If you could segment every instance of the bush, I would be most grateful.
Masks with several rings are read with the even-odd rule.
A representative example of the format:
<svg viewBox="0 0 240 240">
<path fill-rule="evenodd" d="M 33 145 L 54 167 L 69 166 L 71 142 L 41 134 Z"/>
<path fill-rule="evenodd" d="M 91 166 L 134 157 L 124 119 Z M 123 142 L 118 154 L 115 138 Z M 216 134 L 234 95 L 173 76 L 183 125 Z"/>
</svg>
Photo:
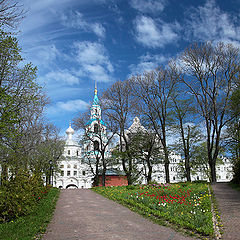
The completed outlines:
<svg viewBox="0 0 240 240">
<path fill-rule="evenodd" d="M 37 203 L 43 196 L 43 195 L 47 193 L 47 188 L 43 185 L 43 181 L 40 175 L 36 174 L 31 175 L 24 171 L 19 171 L 18 174 L 9 181 L 5 182 L 3 186 L 1 186 L 0 191 L 0 222 L 4 222 L 9 221 L 20 216 L 30 214 L 28 213 L 32 212 L 34 207 Z"/>
<path fill-rule="evenodd" d="M 55 188 L 51 188 L 48 192 L 46 196 L 40 200 L 34 209 L 31 213 L 25 216 L 20 217 L 12 221 L 3 223 L 0 224 L 0 239 L 9 240 L 27 240 L 40 239 L 42 234 L 44 233 L 53 215 L 55 207 L 60 191 L 59 189 Z"/>
</svg>

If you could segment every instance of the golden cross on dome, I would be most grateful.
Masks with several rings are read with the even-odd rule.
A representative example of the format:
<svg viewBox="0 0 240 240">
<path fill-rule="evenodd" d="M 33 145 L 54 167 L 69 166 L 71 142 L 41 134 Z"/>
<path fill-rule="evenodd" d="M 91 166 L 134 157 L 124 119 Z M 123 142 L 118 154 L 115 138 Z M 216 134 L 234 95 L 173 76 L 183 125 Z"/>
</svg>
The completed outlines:
<svg viewBox="0 0 240 240">
<path fill-rule="evenodd" d="M 97 94 L 97 81 L 95 79 L 95 92 L 94 90 L 96 96 Z"/>
</svg>

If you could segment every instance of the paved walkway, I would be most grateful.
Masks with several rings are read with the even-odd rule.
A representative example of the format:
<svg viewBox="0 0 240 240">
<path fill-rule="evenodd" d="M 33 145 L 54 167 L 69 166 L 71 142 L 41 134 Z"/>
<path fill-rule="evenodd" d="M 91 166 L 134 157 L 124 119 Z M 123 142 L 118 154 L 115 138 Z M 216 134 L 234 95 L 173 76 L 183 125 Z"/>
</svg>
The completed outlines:
<svg viewBox="0 0 240 240">
<path fill-rule="evenodd" d="M 217 183 L 212 185 L 213 190 L 217 201 L 220 212 L 221 217 L 224 228 L 224 233 L 222 237 L 225 240 L 240 240 L 240 192 L 235 190 L 230 187 L 229 187 L 227 183 Z"/>
<path fill-rule="evenodd" d="M 49 225 L 46 234 L 43 236 L 43 240 L 113 240 L 160 240 L 182 240 L 193 239 L 189 237 L 184 236 L 180 233 L 176 232 L 170 228 L 158 225 L 150 221 L 131 211 L 127 208 L 103 197 L 89 190 L 76 190 L 71 189 L 67 190 L 62 190 L 57 205 L 53 220 Z"/>
</svg>

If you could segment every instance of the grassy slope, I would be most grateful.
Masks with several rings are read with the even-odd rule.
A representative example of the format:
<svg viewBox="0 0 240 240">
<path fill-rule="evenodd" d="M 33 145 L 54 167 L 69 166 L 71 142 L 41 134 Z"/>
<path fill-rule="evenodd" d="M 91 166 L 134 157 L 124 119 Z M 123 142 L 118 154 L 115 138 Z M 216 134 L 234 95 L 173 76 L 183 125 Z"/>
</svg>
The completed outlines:
<svg viewBox="0 0 240 240">
<path fill-rule="evenodd" d="M 92 190 L 112 200 L 116 201 L 121 204 L 128 207 L 132 210 L 136 212 L 137 212 L 145 217 L 149 218 L 155 222 L 161 225 L 167 225 L 177 230 L 182 231 L 190 235 L 194 235 L 198 237 L 201 237 L 201 232 L 200 235 L 196 232 L 194 228 L 190 230 L 188 227 L 184 226 L 185 224 L 183 219 L 180 225 L 177 221 L 167 221 L 170 219 L 167 219 L 162 216 L 155 216 L 154 211 L 155 213 L 154 209 L 149 208 L 146 204 L 146 209 L 142 208 L 144 204 L 137 202 L 139 201 L 134 201 L 126 199 L 126 196 L 121 196 L 121 191 L 122 193 L 126 192 L 122 189 L 118 189 L 120 194 L 115 195 L 113 191 L 114 191 L 114 187 L 112 188 L 103 188 L 100 187 L 92 189 Z M 205 230 L 208 232 L 207 235 L 210 234 L 210 236 L 208 236 L 208 240 L 212 235 L 213 228 L 212 224 L 209 223 L 212 222 L 210 218 L 208 223 L 212 226 Z M 203 233 L 202 237 L 204 238 L 205 237 L 206 239 L 206 235 Z M 169 212 L 168 216 L 173 214 Z M 135 190 L 133 186 L 133 191 Z M 200 186 L 202 185 L 196 184 Z M 128 191 L 131 192 L 131 190 Z M 175 220 L 177 219 L 172 219 Z"/>
<path fill-rule="evenodd" d="M 57 188 L 52 188 L 46 197 L 42 199 L 31 214 L 17 219 L 11 222 L 7 223 L 0 224 L 0 239 L 9 240 L 15 240 L 17 239 L 22 240 L 33 239 L 37 239 L 39 235 L 45 232 L 46 228 L 52 217 L 58 197 L 60 192 Z"/>
</svg>

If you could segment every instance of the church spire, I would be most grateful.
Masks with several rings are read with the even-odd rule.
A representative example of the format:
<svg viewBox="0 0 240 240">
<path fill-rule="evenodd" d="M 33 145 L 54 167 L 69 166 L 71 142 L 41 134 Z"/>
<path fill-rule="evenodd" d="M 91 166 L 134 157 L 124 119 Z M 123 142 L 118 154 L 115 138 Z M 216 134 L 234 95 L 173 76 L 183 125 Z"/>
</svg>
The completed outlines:
<svg viewBox="0 0 240 240">
<path fill-rule="evenodd" d="M 95 80 L 95 87 L 94 94 L 93 105 L 99 105 L 99 100 L 97 94 L 97 83 Z"/>
<path fill-rule="evenodd" d="M 96 96 L 97 94 L 97 81 L 95 79 L 95 91 L 94 92 Z"/>
</svg>

